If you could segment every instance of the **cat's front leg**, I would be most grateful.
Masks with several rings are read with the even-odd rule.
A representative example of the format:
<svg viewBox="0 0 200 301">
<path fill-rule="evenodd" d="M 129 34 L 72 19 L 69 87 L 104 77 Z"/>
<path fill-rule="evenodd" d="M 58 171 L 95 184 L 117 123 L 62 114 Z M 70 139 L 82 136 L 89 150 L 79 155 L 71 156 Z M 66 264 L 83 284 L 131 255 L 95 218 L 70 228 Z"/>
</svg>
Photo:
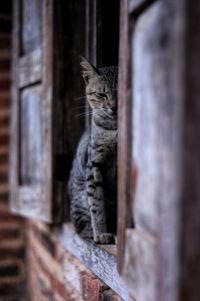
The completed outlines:
<svg viewBox="0 0 200 301">
<path fill-rule="evenodd" d="M 87 190 L 88 202 L 90 210 L 92 228 L 93 232 L 93 236 L 94 240 L 96 243 L 105 244 L 113 243 L 114 241 L 114 235 L 110 233 L 107 233 L 106 221 L 105 216 L 104 196 L 103 187 L 103 180 L 100 168 L 95 165 L 98 165 L 93 163 L 95 162 L 90 163 L 87 170 Z"/>
</svg>

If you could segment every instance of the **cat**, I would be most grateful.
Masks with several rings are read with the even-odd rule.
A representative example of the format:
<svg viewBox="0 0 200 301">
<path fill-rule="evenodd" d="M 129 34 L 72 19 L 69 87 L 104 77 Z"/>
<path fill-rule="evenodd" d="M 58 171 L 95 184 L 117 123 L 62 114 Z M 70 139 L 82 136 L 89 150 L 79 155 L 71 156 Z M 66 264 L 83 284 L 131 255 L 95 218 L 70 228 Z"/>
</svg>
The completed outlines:
<svg viewBox="0 0 200 301">
<path fill-rule="evenodd" d="M 81 63 L 82 71 L 82 75 L 85 82 L 86 97 L 92 111 L 91 126 L 85 131 L 80 140 L 73 163 L 68 185 L 68 193 L 70 200 L 70 212 L 71 220 L 75 227 L 77 232 L 84 238 L 92 238 L 95 243 L 104 244 L 114 243 L 116 231 L 117 209 L 117 121 L 118 101 L 117 97 L 118 77 L 118 67 L 112 66 L 113 67 L 96 68 L 83 57 Z"/>
</svg>

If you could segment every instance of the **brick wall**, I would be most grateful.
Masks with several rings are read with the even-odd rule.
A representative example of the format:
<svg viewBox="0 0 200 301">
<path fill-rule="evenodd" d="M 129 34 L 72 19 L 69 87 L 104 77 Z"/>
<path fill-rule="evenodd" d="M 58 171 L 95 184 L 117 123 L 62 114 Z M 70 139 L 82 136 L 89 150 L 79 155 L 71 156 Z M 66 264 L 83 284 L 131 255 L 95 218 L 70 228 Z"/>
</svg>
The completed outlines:
<svg viewBox="0 0 200 301">
<path fill-rule="evenodd" d="M 123 300 L 101 281 L 77 259 L 73 255 L 62 249 L 62 248 L 48 226 L 39 222 L 28 221 L 28 249 L 27 254 L 28 262 L 29 290 L 32 301 L 50 301 L 48 300 L 57 301 L 120 301 Z"/>
<path fill-rule="evenodd" d="M 10 72 L 11 50 L 11 1 L 7 0 L 1 0 L 0 17 L 0 301 L 16 301 L 25 300 L 25 295 L 26 291 L 25 286 L 25 245 L 24 220 L 9 213 L 8 202 L 9 197 L 8 174 L 9 130 L 9 118 L 10 112 L 9 108 L 10 102 Z"/>
</svg>

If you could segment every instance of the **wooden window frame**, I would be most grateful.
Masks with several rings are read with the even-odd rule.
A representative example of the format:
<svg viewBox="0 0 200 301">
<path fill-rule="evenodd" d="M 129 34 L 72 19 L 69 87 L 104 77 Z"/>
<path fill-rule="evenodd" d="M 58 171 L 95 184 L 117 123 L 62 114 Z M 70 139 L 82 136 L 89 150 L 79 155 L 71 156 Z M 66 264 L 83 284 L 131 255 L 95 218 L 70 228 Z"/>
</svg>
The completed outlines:
<svg viewBox="0 0 200 301">
<path fill-rule="evenodd" d="M 119 76 L 119 105 L 120 109 L 118 118 L 119 122 L 118 151 L 118 238 L 118 271 L 122 274 L 124 262 L 126 239 L 126 231 L 128 231 L 134 227 L 134 221 L 132 217 L 132 211 L 137 179 L 137 170 L 134 162 L 132 158 L 133 132 L 133 118 L 132 113 L 134 100 L 132 98 L 132 78 L 134 75 L 132 69 L 132 58 L 131 60 L 132 51 L 131 40 L 134 28 L 134 24 L 140 14 L 153 4 L 157 0 L 121 0 L 120 19 L 120 43 L 119 66 L 120 73 Z"/>
<path fill-rule="evenodd" d="M 12 105 L 11 144 L 10 148 L 11 150 L 10 163 L 12 167 L 10 175 L 11 195 L 11 208 L 13 212 L 24 216 L 42 220 L 46 222 L 61 222 L 63 217 L 63 210 L 64 190 L 66 187 L 66 175 L 59 183 L 54 180 L 56 172 L 63 163 L 62 155 L 65 156 L 65 139 L 61 142 L 56 137 L 60 138 L 63 129 L 60 125 L 58 130 L 52 128 L 53 121 L 62 118 L 62 97 L 63 95 L 55 85 L 54 80 L 58 81 L 60 68 L 54 65 L 58 59 L 59 55 L 63 50 L 58 42 L 58 47 L 54 40 L 59 38 L 59 34 L 54 32 L 53 24 L 54 20 L 53 9 L 53 0 L 43 0 L 45 18 L 43 19 L 45 31 L 44 34 L 44 66 L 40 74 L 36 73 L 29 79 L 28 73 L 30 61 L 37 62 L 41 59 L 41 54 L 37 52 L 19 60 L 20 53 L 19 36 L 20 32 L 19 23 L 20 18 L 19 9 L 19 0 L 14 1 L 14 10 L 15 14 L 14 19 L 13 44 L 13 72 Z M 127 23 L 127 17 L 128 1 L 121 1 L 121 19 L 120 46 L 121 52 L 120 56 L 119 103 L 120 110 L 119 117 L 119 138 L 120 142 L 118 150 L 119 154 L 118 158 L 119 170 L 119 193 L 118 198 L 119 202 L 118 225 L 118 246 L 114 245 L 102 246 L 93 244 L 93 242 L 81 239 L 75 232 L 70 223 L 66 223 L 60 228 L 55 225 L 54 230 L 63 246 L 81 260 L 101 279 L 127 301 L 135 300 L 133 295 L 129 293 L 125 282 L 118 273 L 118 269 L 122 268 L 125 239 L 125 229 L 130 223 L 126 217 L 128 210 L 128 204 L 130 197 L 128 190 L 130 187 L 130 166 L 128 161 L 131 150 L 128 143 L 131 136 L 131 131 L 129 131 L 128 123 L 131 119 L 131 111 L 126 104 L 126 100 L 131 96 L 127 94 L 128 72 L 128 62 L 127 58 L 128 52 L 128 38 L 126 29 Z M 45 147 L 46 159 L 44 166 L 44 175 L 48 175 L 45 184 L 44 193 L 38 193 L 34 190 L 25 191 L 29 205 L 26 207 L 20 194 L 21 189 L 19 183 L 19 136 L 12 134 L 18 132 L 19 124 L 19 113 L 18 109 L 19 95 L 19 89 L 33 83 L 41 80 L 43 76 L 45 88 L 45 100 L 49 103 L 48 110 L 49 114 L 46 119 L 48 127 L 46 129 L 48 136 L 47 143 Z M 90 27 L 93 31 L 86 35 L 86 44 L 85 55 L 94 65 L 101 64 L 101 48 L 98 48 L 98 53 L 94 51 L 100 34 L 99 29 L 99 23 L 102 21 L 98 19 L 99 1 L 86 0 L 86 11 L 87 15 L 86 26 L 88 32 Z M 45 209 L 49 213 L 44 215 L 34 211 L 30 205 L 31 199 L 38 204 L 41 213 L 43 206 L 49 204 Z M 18 78 L 17 70 L 21 65 L 20 80 Z M 52 52 L 52 46 L 55 42 L 55 53 Z M 55 78 L 52 73 L 53 67 L 55 71 Z M 62 33 L 62 29 L 59 29 L 59 33 Z M 59 148 L 59 154 L 56 153 Z M 48 87 L 52 87 L 49 91 Z"/>
<path fill-rule="evenodd" d="M 121 111 L 119 115 L 119 179 L 119 214 L 123 217 L 119 220 L 118 263 L 119 270 L 125 274 L 126 281 L 122 280 L 117 271 L 116 254 L 116 246 L 98 246 L 90 241 L 82 240 L 69 225 L 65 225 L 58 235 L 64 247 L 85 263 L 96 275 L 117 292 L 126 300 L 135 300 L 134 296 L 140 300 L 177 300 L 189 295 L 194 301 L 198 298 L 200 291 L 198 283 L 200 266 L 196 264 L 199 257 L 200 245 L 198 235 L 200 226 L 198 218 L 199 214 L 200 176 L 199 172 L 200 160 L 200 144 L 196 137 L 200 131 L 199 122 L 199 96 L 200 92 L 198 67 L 200 63 L 200 43 L 198 39 L 199 25 L 196 21 L 200 16 L 199 4 L 187 1 L 162 1 L 146 0 L 121 0 L 120 64 L 120 75 L 119 98 Z M 171 98 L 170 118 L 165 126 L 165 132 L 171 138 L 171 129 L 173 129 L 176 136 L 172 143 L 171 139 L 166 139 L 160 150 L 171 156 L 171 148 L 173 143 L 173 152 L 172 157 L 166 159 L 165 166 L 156 152 L 157 165 L 151 165 L 158 169 L 162 176 L 160 180 L 161 187 L 157 187 L 162 193 L 157 195 L 158 206 L 163 211 L 158 223 L 154 217 L 155 211 L 150 213 L 150 219 L 157 223 L 156 236 L 145 229 L 130 228 L 131 224 L 129 214 L 133 207 L 136 182 L 139 177 L 131 155 L 130 139 L 132 142 L 132 133 L 128 126 L 132 123 L 131 108 L 134 103 L 133 94 L 131 90 L 130 68 L 132 64 L 130 60 L 130 28 L 134 29 L 134 22 L 138 16 L 158 3 L 164 6 L 160 6 L 156 18 L 162 11 L 168 10 L 169 15 L 162 15 L 164 21 L 168 20 L 167 27 L 161 30 L 161 36 L 156 35 L 158 51 L 162 54 L 166 51 L 168 60 L 164 57 L 161 68 L 161 74 L 175 80 L 175 84 L 170 86 L 165 85 L 167 81 L 162 82 L 162 89 L 166 95 L 157 99 L 163 101 L 164 107 L 160 111 L 161 117 L 168 118 L 170 113 L 167 109 L 169 94 Z M 169 35 L 167 44 L 162 48 L 163 39 L 159 40 L 166 31 Z M 155 107 L 161 109 L 157 102 Z M 187 11 L 183 6 L 187 3 Z M 155 135 L 159 135 L 159 127 Z M 194 244 L 190 244 L 192 236 Z M 130 294 L 127 288 L 129 284 Z M 167 65 L 170 60 L 171 66 Z M 154 119 L 154 123 L 158 120 Z"/>
<path fill-rule="evenodd" d="M 14 13 L 13 20 L 13 40 L 12 77 L 12 92 L 11 115 L 10 166 L 10 202 L 12 212 L 28 217 L 37 218 L 47 222 L 58 221 L 61 219 L 62 205 L 58 196 L 52 201 L 54 192 L 53 171 L 54 166 L 53 157 L 53 139 L 52 134 L 53 98 L 54 91 L 52 70 L 53 64 L 53 55 L 51 46 L 53 42 L 53 4 L 51 0 L 44 0 L 42 3 L 43 18 L 42 16 L 43 39 L 42 43 L 37 50 L 32 51 L 26 55 L 21 56 L 21 27 L 20 23 L 21 17 L 20 7 L 21 3 L 20 0 L 13 1 L 13 9 Z M 44 113 L 44 130 L 46 137 L 43 148 L 45 155 L 42 165 L 43 182 L 41 186 L 37 187 L 29 185 L 20 185 L 20 161 L 19 157 L 20 155 L 19 120 L 20 116 L 19 105 L 20 90 L 25 87 L 31 86 L 37 82 L 42 82 L 43 98 L 45 101 L 45 107 L 49 109 Z"/>
<path fill-rule="evenodd" d="M 120 245 L 97 245 L 92 241 L 83 239 L 75 232 L 74 228 L 70 222 L 68 222 L 59 227 L 54 229 L 57 236 L 63 247 L 78 258 L 89 268 L 103 281 L 123 298 L 127 301 L 131 301 L 135 300 L 134 296 L 129 291 L 125 281 L 123 280 L 118 271 L 119 269 L 117 260 L 119 255 L 118 254 L 122 250 L 118 248 L 124 244 L 123 236 L 122 232 L 118 232 L 119 237 L 118 241 Z M 94 1 L 86 0 L 86 40 L 85 57 L 89 59 L 95 66 L 102 65 L 101 46 L 97 47 L 97 40 L 101 38 L 100 24 L 101 24 L 98 13 L 100 9 L 100 3 L 98 0 Z M 124 121 L 125 116 L 124 114 L 122 119 L 120 114 L 120 127 Z M 127 127 L 122 129 L 121 136 L 126 132 Z M 124 161 L 124 157 L 120 157 L 121 165 Z M 86 119 L 86 128 L 89 123 L 89 119 Z M 124 84 L 126 79 L 122 79 Z M 119 43 L 123 44 L 123 40 Z M 124 5 L 121 1 L 122 7 Z M 119 106 L 121 109 L 121 102 Z M 123 179 L 123 183 L 125 183 L 124 178 Z M 123 175 L 119 174 L 122 178 Z M 129 114 L 130 110 L 128 110 Z M 118 225 L 119 221 L 117 221 Z"/>
<path fill-rule="evenodd" d="M 200 159 L 199 155 L 200 145 L 196 138 L 200 130 L 199 119 L 199 75 L 196 71 L 200 63 L 200 44 L 196 37 L 199 31 L 199 27 L 194 16 L 199 17 L 200 11 L 195 9 L 197 4 L 186 1 L 188 10 L 184 10 L 182 1 L 163 1 L 157 12 L 167 9 L 169 14 L 167 18 L 171 17 L 169 12 L 174 13 L 172 20 L 168 19 L 166 30 L 172 40 L 162 48 L 162 44 L 159 38 L 164 36 L 156 35 L 158 51 L 167 55 L 172 54 L 176 55 L 170 57 L 171 68 L 167 65 L 168 61 L 164 56 L 161 68 L 161 73 L 175 79 L 175 85 L 170 87 L 165 86 L 166 81 L 161 82 L 164 93 L 172 97 L 170 116 L 165 130 L 171 139 L 171 123 L 176 136 L 175 140 L 166 141 L 160 148 L 169 155 L 173 143 L 173 156 L 165 160 L 165 166 L 161 165 L 162 161 L 152 166 L 157 168 L 162 175 L 160 182 L 162 191 L 161 198 L 156 200 L 162 210 L 162 215 L 159 221 L 155 236 L 146 229 L 131 228 L 130 213 L 133 209 L 136 184 L 139 176 L 132 158 L 132 150 L 130 146 L 133 136 L 130 128 L 133 118 L 131 111 L 134 104 L 130 75 L 135 76 L 131 70 L 132 63 L 130 59 L 132 50 L 130 42 L 131 36 L 131 29 L 134 29 L 135 20 L 147 10 L 161 2 L 152 0 L 121 0 L 120 63 L 119 98 L 120 103 L 118 160 L 119 172 L 119 191 L 118 198 L 119 202 L 118 263 L 119 270 L 125 274 L 126 282 L 117 273 L 116 246 L 102 246 L 96 245 L 90 241 L 82 240 L 69 225 L 65 225 L 58 235 L 64 247 L 80 259 L 101 279 L 126 300 L 148 300 L 175 300 L 183 298 L 187 295 L 197 301 L 200 290 L 198 285 L 200 268 L 196 263 L 199 256 L 200 243 L 198 237 L 200 225 L 198 221 L 199 209 L 199 197 L 200 193 L 199 182 L 200 178 L 199 173 Z M 168 112 L 165 107 L 160 110 L 161 118 L 169 117 Z M 168 105 L 168 97 L 160 98 L 164 105 Z M 156 210 L 148 217 L 156 223 L 154 216 Z M 189 237 L 193 238 L 194 244 L 190 243 Z M 169 196 L 169 178 L 171 191 Z M 183 221 L 182 217 L 187 218 L 187 222 Z M 167 168 L 168 162 L 172 170 Z M 167 33 L 161 30 L 161 35 Z M 155 158 L 159 160 L 158 152 Z M 183 49 L 187 51 L 183 56 Z M 159 135 L 159 128 L 155 135 Z M 156 104 L 157 108 L 161 108 Z"/>
</svg>

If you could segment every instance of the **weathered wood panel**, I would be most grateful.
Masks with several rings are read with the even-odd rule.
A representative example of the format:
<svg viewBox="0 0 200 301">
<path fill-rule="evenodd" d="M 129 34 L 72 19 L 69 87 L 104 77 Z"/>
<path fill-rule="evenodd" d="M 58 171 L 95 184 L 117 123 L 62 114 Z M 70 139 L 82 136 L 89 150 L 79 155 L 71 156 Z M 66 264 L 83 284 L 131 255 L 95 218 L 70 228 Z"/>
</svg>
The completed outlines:
<svg viewBox="0 0 200 301">
<path fill-rule="evenodd" d="M 110 253 L 104 250 L 103 246 L 96 245 L 93 241 L 81 239 L 79 235 L 75 231 L 71 224 L 64 224 L 62 231 L 58 231 L 59 238 L 61 242 L 62 246 L 78 258 L 99 277 L 103 281 L 121 296 L 124 300 L 129 301 L 134 301 L 135 299 L 128 291 L 126 284 L 118 273 L 117 268 L 116 256 L 114 256 Z M 113 248 L 117 248 L 114 245 Z"/>
<path fill-rule="evenodd" d="M 130 46 L 129 36 L 128 9 L 128 0 L 124 1 L 121 1 L 120 33 L 120 38 L 119 75 L 119 93 L 118 97 L 119 101 L 118 126 L 118 267 L 120 272 L 122 268 L 124 256 L 125 236 L 125 230 L 127 226 L 130 226 L 130 212 L 129 208 L 130 192 L 130 181 L 131 163 L 130 165 L 131 149 L 132 145 L 130 144 L 132 133 L 132 129 L 130 126 L 131 123 L 132 105 L 130 94 L 130 83 L 131 79 L 130 72 Z"/>
<path fill-rule="evenodd" d="M 53 82 L 54 71 L 58 69 L 58 65 L 54 64 L 53 36 L 54 28 L 54 8 L 52 0 L 36 1 L 25 1 L 22 3 L 18 0 L 16 0 L 14 5 L 13 34 L 13 71 L 11 131 L 11 165 L 10 179 L 11 187 L 11 206 L 13 212 L 17 212 L 22 215 L 39 219 L 50 222 L 61 220 L 63 205 L 63 185 L 55 181 L 55 172 L 57 164 L 54 154 L 57 152 L 56 146 L 58 145 L 57 141 L 60 137 L 60 133 L 63 128 L 57 126 L 57 131 L 53 132 L 53 128 L 52 121 L 57 122 L 52 116 L 59 116 L 58 112 L 62 110 L 60 106 L 54 104 L 60 103 L 56 94 L 58 81 Z"/>
<path fill-rule="evenodd" d="M 179 264 L 179 223 L 181 186 L 182 128 L 183 100 L 183 36 L 184 32 L 183 13 L 181 1 L 158 1 L 142 10 L 133 24 L 131 33 L 132 41 L 131 55 L 132 59 L 132 92 L 133 112 L 132 161 L 136 167 L 137 173 L 136 191 L 132 199 L 133 207 L 132 214 L 134 218 L 136 230 L 127 233 L 126 256 L 124 268 L 131 290 L 135 293 L 138 300 L 165 300 L 176 301 L 178 296 Z M 138 231 L 145 234 L 138 237 Z M 151 237 L 150 241 L 145 239 Z"/>
<path fill-rule="evenodd" d="M 41 45 L 42 41 L 42 17 L 43 7 L 42 2 L 44 1 L 38 0 L 23 0 L 22 3 L 22 7 L 21 16 L 22 20 L 21 33 L 21 52 L 23 55 L 31 52 L 36 49 Z"/>
<path fill-rule="evenodd" d="M 18 190 L 19 180 L 18 176 L 19 164 L 19 152 L 18 148 L 19 138 L 18 132 L 19 132 L 18 118 L 19 114 L 19 108 L 18 104 L 19 98 L 19 92 L 17 88 L 18 84 L 18 71 L 16 67 L 18 63 L 19 49 L 20 45 L 19 41 L 20 27 L 18 22 L 20 15 L 19 4 L 19 0 L 13 2 L 13 20 L 12 43 L 13 47 L 12 58 L 12 76 L 11 99 L 11 114 L 10 118 L 11 122 L 10 127 L 10 167 L 9 171 L 10 193 L 10 202 L 11 210 L 15 210 L 15 211 L 19 209 L 18 194 Z"/>
<path fill-rule="evenodd" d="M 181 282 L 181 289 L 180 300 L 195 301 L 200 300 L 200 263 L 200 204 L 200 120 L 200 42 L 199 37 L 200 27 L 200 5 L 199 1 L 191 1 L 187 0 L 185 3 L 185 22 L 186 26 L 185 49 L 185 65 L 184 80 L 185 80 L 183 88 L 185 93 L 184 98 L 183 137 L 183 173 L 183 187 L 181 201 L 181 217 L 180 221 L 181 235 L 181 247 L 180 251 L 181 255 L 180 268 Z"/>
<path fill-rule="evenodd" d="M 41 216 L 43 216 L 51 222 L 60 220 L 61 216 L 62 206 L 57 202 L 61 201 L 55 197 L 53 200 L 53 123 L 53 93 L 54 89 L 53 78 L 54 67 L 53 62 L 53 34 L 54 32 L 53 27 L 54 15 L 53 10 L 54 8 L 52 0 L 43 1 L 43 7 L 42 5 L 43 13 L 42 24 L 44 57 L 43 64 L 43 71 L 42 75 L 43 83 L 43 99 L 41 108 L 43 116 L 43 128 L 44 134 L 43 145 L 44 149 L 43 149 L 45 156 L 42 162 L 43 178 L 42 192 L 43 196 L 43 201 L 40 207 Z"/>
<path fill-rule="evenodd" d="M 157 244 L 156 238 L 147 232 L 140 229 L 127 229 L 126 232 L 126 247 L 125 260 L 124 275 L 126 279 L 128 285 L 131 289 L 132 293 L 135 295 L 137 300 L 157 300 L 156 284 L 157 278 L 154 276 L 158 273 L 157 264 L 157 257 L 155 256 L 156 252 Z"/>
<path fill-rule="evenodd" d="M 166 11 L 164 17 L 163 15 L 163 4 L 157 3 L 140 16 L 135 26 L 132 41 L 134 82 L 132 83 L 133 89 L 133 93 L 132 98 L 134 102 L 133 117 L 134 138 L 133 155 L 138 171 L 137 187 L 136 192 L 134 208 L 134 219 L 137 227 L 140 227 L 156 235 L 158 231 L 158 226 L 160 222 L 160 207 L 165 197 L 168 204 L 169 195 L 164 193 L 167 189 L 167 187 L 174 186 L 176 182 L 176 178 L 174 174 L 179 166 L 177 166 L 179 160 L 177 160 L 179 143 L 176 126 L 177 122 L 174 115 L 179 110 L 176 103 L 170 94 L 169 84 L 173 88 L 172 77 L 171 79 L 169 69 L 171 62 L 171 52 L 169 48 L 173 41 L 169 39 L 171 27 L 170 20 L 170 11 Z M 163 17 L 166 21 L 160 26 Z"/>
<path fill-rule="evenodd" d="M 42 177 L 42 160 L 44 160 L 43 141 L 44 140 L 42 127 L 43 125 L 42 114 L 41 110 L 42 104 L 42 87 L 39 85 L 35 85 L 34 87 L 23 89 L 20 95 L 20 185 L 41 185 Z"/>
<path fill-rule="evenodd" d="M 39 48 L 29 54 L 22 57 L 21 58 L 19 61 L 19 87 L 24 87 L 28 85 L 30 85 L 34 83 L 42 80 L 42 68 L 43 64 L 42 57 L 42 50 Z"/>
</svg>

